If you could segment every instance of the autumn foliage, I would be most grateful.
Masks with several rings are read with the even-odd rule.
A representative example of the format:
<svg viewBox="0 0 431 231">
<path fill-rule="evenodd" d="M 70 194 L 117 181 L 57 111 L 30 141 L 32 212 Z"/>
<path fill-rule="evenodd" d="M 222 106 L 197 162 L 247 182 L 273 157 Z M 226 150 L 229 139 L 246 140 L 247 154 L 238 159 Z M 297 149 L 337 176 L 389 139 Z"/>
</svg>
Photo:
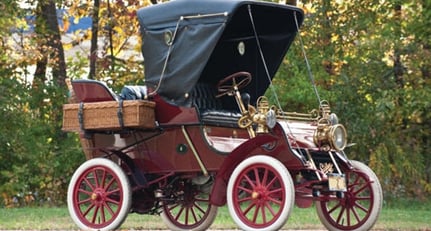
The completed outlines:
<svg viewBox="0 0 431 231">
<path fill-rule="evenodd" d="M 299 36 L 295 41 L 276 76 L 274 88 L 285 109 L 291 111 L 308 111 L 319 105 L 310 84 L 311 75 L 322 99 L 327 99 L 348 130 L 350 143 L 356 143 L 345 151 L 350 159 L 358 159 L 368 164 L 379 176 L 387 198 L 402 197 L 427 198 L 431 193 L 431 161 L 428 157 L 431 150 L 431 32 L 431 4 L 426 1 L 306 1 L 296 1 L 298 7 L 305 9 L 306 17 Z M 143 84 L 145 63 L 140 54 L 140 34 L 135 10 L 158 2 L 131 0 L 69 0 L 25 1 L 33 4 L 23 6 L 14 0 L 4 0 L 0 5 L 0 205 L 9 207 L 46 204 L 57 205 L 65 203 L 65 195 L 69 179 L 73 172 L 84 160 L 77 135 L 61 132 L 61 106 L 66 102 L 69 94 L 64 79 L 92 78 L 106 81 L 116 91 L 126 84 Z M 65 34 L 73 24 L 86 17 L 94 17 L 96 12 L 98 21 L 89 28 Z M 62 23 L 54 25 L 51 19 L 56 9 L 67 9 L 67 13 L 56 18 Z M 310 62 L 311 74 L 306 66 L 305 57 Z M 273 93 L 268 91 L 268 97 L 274 99 Z"/>
</svg>

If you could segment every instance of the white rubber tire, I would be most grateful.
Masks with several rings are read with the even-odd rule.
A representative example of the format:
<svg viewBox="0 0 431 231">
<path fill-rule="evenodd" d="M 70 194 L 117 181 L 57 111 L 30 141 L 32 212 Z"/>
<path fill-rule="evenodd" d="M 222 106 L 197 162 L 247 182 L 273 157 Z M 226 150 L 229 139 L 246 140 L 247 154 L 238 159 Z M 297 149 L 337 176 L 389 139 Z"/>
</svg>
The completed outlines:
<svg viewBox="0 0 431 231">
<path fill-rule="evenodd" d="M 218 208 L 217 206 L 212 205 L 209 212 L 208 213 L 207 217 L 199 225 L 188 228 L 187 226 L 179 226 L 174 222 L 173 222 L 169 216 L 165 211 L 160 214 L 161 218 L 164 223 L 169 229 L 169 230 L 176 231 L 182 231 L 186 230 L 195 231 L 200 231 L 207 230 L 212 224 L 217 216 Z"/>
<path fill-rule="evenodd" d="M 131 192 L 129 180 L 124 172 L 117 164 L 110 160 L 103 158 L 94 158 L 83 163 L 75 172 L 72 177 L 68 188 L 67 201 L 68 208 L 71 218 L 78 227 L 83 230 L 113 230 L 120 227 L 130 211 L 131 201 Z M 78 189 L 81 185 L 87 183 L 82 181 L 83 177 L 87 174 L 92 174 L 88 171 L 97 169 L 105 169 L 116 178 L 116 182 L 121 188 L 122 193 L 118 196 L 123 198 L 118 206 L 119 208 L 114 218 L 105 224 L 91 224 L 91 221 L 84 220 L 85 218 L 77 208 L 77 201 L 81 200 L 75 193 L 79 191 Z"/>
<path fill-rule="evenodd" d="M 374 225 L 378 218 L 382 208 L 383 196 L 382 189 L 379 181 L 375 173 L 366 165 L 358 161 L 351 160 L 351 162 L 355 170 L 358 170 L 363 173 L 369 177 L 370 181 L 372 181 L 371 186 L 371 190 L 373 198 L 372 205 L 370 208 L 371 212 L 367 216 L 365 221 L 362 220 L 355 225 L 348 226 L 344 226 L 338 225 L 338 227 L 332 222 L 328 218 L 324 208 L 324 202 L 317 202 L 316 205 L 317 214 L 321 222 L 328 230 L 353 231 L 361 231 L 370 230 Z M 362 209 L 355 205 L 358 211 Z M 343 207 L 342 204 L 339 208 Z M 338 218 L 339 213 L 336 217 Z M 360 189 L 361 191 L 365 189 Z M 352 217 L 353 215 L 349 216 Z M 352 210 L 352 208 L 349 209 Z"/>
<path fill-rule="evenodd" d="M 288 219 L 293 208 L 295 195 L 293 181 L 290 174 L 284 165 L 278 160 L 270 156 L 258 155 L 247 158 L 241 162 L 234 170 L 229 180 L 227 190 L 227 203 L 230 214 L 235 223 L 243 230 L 259 231 L 266 230 L 277 230 L 281 229 Z M 253 170 L 254 166 L 259 166 L 274 172 L 279 177 L 278 182 L 283 185 L 281 187 L 284 194 L 284 204 L 280 205 L 280 211 L 275 220 L 266 225 L 256 225 L 249 221 L 245 221 L 244 218 L 237 209 L 240 205 L 236 204 L 237 199 L 233 197 L 243 197 L 244 192 L 237 192 L 235 189 L 236 185 L 241 183 L 237 181 L 243 180 L 237 178 L 242 178 L 245 171 Z"/>
</svg>

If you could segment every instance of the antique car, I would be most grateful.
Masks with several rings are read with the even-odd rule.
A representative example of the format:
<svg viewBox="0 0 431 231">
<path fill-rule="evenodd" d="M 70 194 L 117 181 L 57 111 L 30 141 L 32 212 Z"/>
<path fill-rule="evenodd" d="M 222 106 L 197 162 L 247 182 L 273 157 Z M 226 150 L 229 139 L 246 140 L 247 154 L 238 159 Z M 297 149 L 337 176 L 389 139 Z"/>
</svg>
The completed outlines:
<svg viewBox="0 0 431 231">
<path fill-rule="evenodd" d="M 226 205 L 234 222 L 242 230 L 279 230 L 285 225 L 295 205 L 301 208 L 315 207 L 322 224 L 329 230 L 367 230 L 372 228 L 379 216 L 383 199 L 381 186 L 374 172 L 363 163 L 349 159 L 344 150 L 348 145 L 346 129 L 338 120 L 327 101 L 319 99 L 315 110 L 305 113 L 285 112 L 277 102 L 271 103 L 265 95 L 272 84 L 272 80 L 297 34 L 304 18 L 304 12 L 298 7 L 267 2 L 236 0 L 176 0 L 142 8 L 136 13 L 141 27 L 142 49 L 145 66 L 145 84 L 141 86 L 125 86 L 120 93 L 113 92 L 102 81 L 77 79 L 71 81 L 73 100 L 64 106 L 63 129 L 79 133 L 83 150 L 87 159 L 73 174 L 68 190 L 67 203 L 71 217 L 79 228 L 85 230 L 111 230 L 119 228 L 129 213 L 160 215 L 167 228 L 173 230 L 207 230 L 217 216 L 218 207 Z"/>
</svg>

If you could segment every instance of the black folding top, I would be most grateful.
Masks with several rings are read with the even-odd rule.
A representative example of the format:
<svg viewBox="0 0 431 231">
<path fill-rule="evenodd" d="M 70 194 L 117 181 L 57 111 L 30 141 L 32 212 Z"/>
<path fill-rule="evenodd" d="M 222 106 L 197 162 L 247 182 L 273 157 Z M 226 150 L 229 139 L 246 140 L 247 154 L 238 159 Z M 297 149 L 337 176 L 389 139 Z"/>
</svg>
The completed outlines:
<svg viewBox="0 0 431 231">
<path fill-rule="evenodd" d="M 141 32 L 143 40 L 142 49 L 145 66 L 145 81 L 153 86 L 161 83 L 157 93 L 171 102 L 179 105 L 183 104 L 185 95 L 190 92 L 198 81 L 211 84 L 215 84 L 221 79 L 235 72 L 246 71 L 252 74 L 253 80 L 246 90 L 251 96 L 252 101 L 264 93 L 282 61 L 297 32 L 297 27 L 303 22 L 303 11 L 296 7 L 266 2 L 234 0 L 175 0 L 147 7 L 139 10 L 137 14 L 141 27 Z"/>
</svg>

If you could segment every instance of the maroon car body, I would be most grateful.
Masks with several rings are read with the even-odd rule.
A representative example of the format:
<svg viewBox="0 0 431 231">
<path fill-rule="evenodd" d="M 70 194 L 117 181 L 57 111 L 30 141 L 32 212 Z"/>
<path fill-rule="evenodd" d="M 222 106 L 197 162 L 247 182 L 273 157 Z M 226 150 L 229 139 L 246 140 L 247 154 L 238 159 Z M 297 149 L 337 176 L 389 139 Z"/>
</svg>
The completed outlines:
<svg viewBox="0 0 431 231">
<path fill-rule="evenodd" d="M 331 111 L 329 103 L 321 101 L 316 110 L 306 113 L 285 112 L 278 106 L 272 106 L 264 95 L 303 21 L 303 11 L 296 7 L 266 2 L 231 0 L 177 0 L 143 8 L 137 14 L 141 26 L 142 48 L 145 64 L 145 86 L 125 86 L 121 94 L 114 93 L 102 82 L 91 80 L 72 80 L 72 86 L 76 101 L 85 112 L 86 106 L 109 102 L 120 105 L 128 101 L 151 102 L 153 116 L 149 126 L 121 126 L 114 129 L 86 129 L 82 113 L 78 115 L 81 140 L 87 159 L 76 171 L 71 180 L 68 193 L 68 206 L 72 218 L 79 227 L 88 230 L 109 230 L 118 228 L 129 213 L 159 214 L 170 230 L 204 230 L 210 227 L 217 214 L 217 207 L 227 205 L 234 222 L 243 230 L 280 230 L 286 222 L 295 203 L 298 207 L 307 208 L 315 202 L 318 215 L 324 226 L 331 230 L 366 230 L 371 228 L 377 220 L 382 204 L 382 191 L 376 175 L 365 164 L 349 159 L 344 151 L 347 144 L 346 130 Z"/>
</svg>

